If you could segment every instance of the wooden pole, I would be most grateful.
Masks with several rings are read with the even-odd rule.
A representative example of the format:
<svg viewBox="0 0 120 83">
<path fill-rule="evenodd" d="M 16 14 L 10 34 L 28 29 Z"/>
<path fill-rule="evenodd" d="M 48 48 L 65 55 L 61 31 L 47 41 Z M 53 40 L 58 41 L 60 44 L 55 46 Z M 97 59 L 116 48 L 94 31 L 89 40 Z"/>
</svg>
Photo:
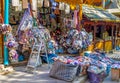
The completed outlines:
<svg viewBox="0 0 120 83">
<path fill-rule="evenodd" d="M 4 23 L 4 0 L 1 0 L 1 9 L 3 21 Z M 4 36 L 2 34 L 2 58 L 4 58 L 4 49 L 3 51 L 4 47 L 4 42 L 3 38 Z"/>
<path fill-rule="evenodd" d="M 3 19 L 4 17 L 4 0 L 2 0 L 0 1 L 1 5 L 1 12 Z"/>
<path fill-rule="evenodd" d="M 112 36 L 112 51 L 114 48 L 114 36 L 113 38 L 114 34 L 113 36 L 114 31 L 113 33 L 114 29 L 114 25 L 112 25 L 112 34 L 111 32 Z"/>
<path fill-rule="evenodd" d="M 115 49 L 117 46 L 117 38 L 118 28 L 118 24 L 116 24 L 116 28 L 115 35 Z"/>
<path fill-rule="evenodd" d="M 93 38 L 94 44 L 94 48 L 95 50 L 96 42 L 96 27 L 97 29 L 96 25 L 96 21 L 94 24 L 94 31 Z"/>
<path fill-rule="evenodd" d="M 80 28 L 80 31 L 82 29 L 82 25 L 81 22 L 83 17 L 82 16 L 83 12 L 82 11 L 82 4 L 79 4 L 80 9 L 79 12 L 79 20 L 80 26 L 79 24 Z"/>
<path fill-rule="evenodd" d="M 106 45 L 105 47 L 106 43 L 106 39 L 105 41 L 106 33 L 105 34 L 106 30 L 105 30 L 107 27 L 106 26 L 106 22 L 104 26 L 103 24 L 102 27 L 104 30 L 103 32 L 104 32 L 103 37 L 103 51 L 107 50 L 106 49 Z"/>
</svg>

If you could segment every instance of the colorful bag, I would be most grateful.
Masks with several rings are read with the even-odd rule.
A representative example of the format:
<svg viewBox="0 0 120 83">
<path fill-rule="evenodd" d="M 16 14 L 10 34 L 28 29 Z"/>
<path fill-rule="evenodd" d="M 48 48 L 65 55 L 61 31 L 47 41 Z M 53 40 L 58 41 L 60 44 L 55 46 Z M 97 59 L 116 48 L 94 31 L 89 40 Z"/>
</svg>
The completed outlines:
<svg viewBox="0 0 120 83">
<path fill-rule="evenodd" d="M 52 77 L 66 81 L 73 81 L 75 79 L 77 72 L 78 66 L 69 64 L 65 64 L 65 63 L 59 61 L 55 61 L 53 65 L 51 70 L 50 71 L 49 75 Z"/>
<path fill-rule="evenodd" d="M 90 83 L 102 83 L 102 81 L 103 81 L 105 77 L 105 73 L 103 72 L 99 74 L 91 73 L 93 72 L 88 72 L 88 78 Z"/>
</svg>

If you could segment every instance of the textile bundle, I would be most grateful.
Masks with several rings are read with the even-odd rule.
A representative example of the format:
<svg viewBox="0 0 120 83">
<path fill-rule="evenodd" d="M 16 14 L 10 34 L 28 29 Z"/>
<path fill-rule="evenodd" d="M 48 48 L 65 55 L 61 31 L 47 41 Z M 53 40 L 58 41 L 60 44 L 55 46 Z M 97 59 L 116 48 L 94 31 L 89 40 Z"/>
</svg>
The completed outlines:
<svg viewBox="0 0 120 83">
<path fill-rule="evenodd" d="M 16 50 L 18 46 L 18 44 L 15 40 L 14 36 L 12 34 L 12 29 L 10 25 L 3 24 L 1 28 L 0 29 L 4 35 L 5 35 L 7 40 L 6 40 L 5 44 L 9 50 L 9 55 L 11 63 L 12 62 L 17 62 L 18 60 L 18 55 L 16 51 Z"/>
</svg>

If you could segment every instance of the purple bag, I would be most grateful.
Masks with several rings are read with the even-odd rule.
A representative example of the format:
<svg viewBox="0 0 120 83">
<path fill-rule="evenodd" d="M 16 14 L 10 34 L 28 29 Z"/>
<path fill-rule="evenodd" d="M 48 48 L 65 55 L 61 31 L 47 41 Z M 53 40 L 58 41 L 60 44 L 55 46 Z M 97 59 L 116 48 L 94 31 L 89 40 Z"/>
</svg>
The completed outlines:
<svg viewBox="0 0 120 83">
<path fill-rule="evenodd" d="M 99 74 L 95 74 L 95 73 L 88 72 L 88 76 L 89 80 L 90 83 L 102 83 L 100 82 L 100 78 Z"/>
<path fill-rule="evenodd" d="M 88 72 L 88 78 L 90 83 L 102 83 L 102 82 L 106 76 L 107 76 L 105 72 L 99 73 L 101 74 L 97 74 L 90 72 Z"/>
</svg>

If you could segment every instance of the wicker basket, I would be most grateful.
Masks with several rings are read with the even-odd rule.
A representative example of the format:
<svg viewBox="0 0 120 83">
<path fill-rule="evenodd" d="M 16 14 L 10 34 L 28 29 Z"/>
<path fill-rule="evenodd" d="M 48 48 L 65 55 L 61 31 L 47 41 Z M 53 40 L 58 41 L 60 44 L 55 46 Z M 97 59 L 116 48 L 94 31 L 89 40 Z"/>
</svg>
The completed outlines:
<svg viewBox="0 0 120 83">
<path fill-rule="evenodd" d="M 50 71 L 49 75 L 52 77 L 66 81 L 73 81 L 75 79 L 77 72 L 78 66 L 73 65 L 69 64 L 66 64 L 59 61 L 55 61 L 53 65 L 51 70 Z"/>
</svg>

